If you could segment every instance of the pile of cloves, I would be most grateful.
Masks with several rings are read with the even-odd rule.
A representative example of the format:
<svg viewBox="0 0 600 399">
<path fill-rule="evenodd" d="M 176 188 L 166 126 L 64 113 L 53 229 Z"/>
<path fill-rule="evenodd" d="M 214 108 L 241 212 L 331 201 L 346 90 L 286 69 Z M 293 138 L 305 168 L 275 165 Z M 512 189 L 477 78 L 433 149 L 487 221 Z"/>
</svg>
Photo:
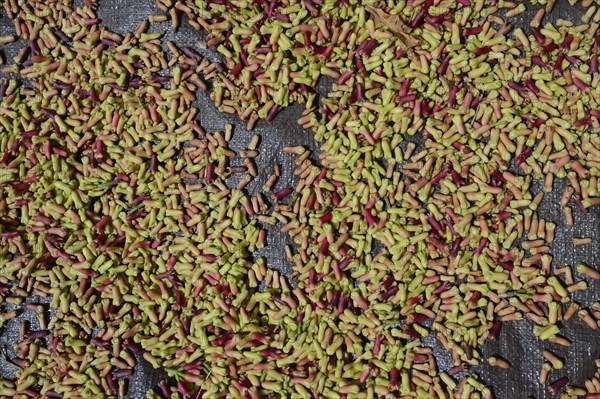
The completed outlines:
<svg viewBox="0 0 600 399">
<path fill-rule="evenodd" d="M 528 29 L 513 27 L 510 18 L 533 6 L 500 1 L 436 0 L 373 2 L 347 1 L 157 1 L 156 7 L 169 15 L 153 15 L 123 36 L 107 30 L 97 18 L 97 0 L 75 8 L 70 1 L 5 0 L 1 3 L 16 29 L 0 43 L 27 42 L 4 71 L 18 77 L 0 82 L 0 297 L 3 307 L 0 326 L 11 322 L 19 312 L 30 312 L 37 324 L 20 321 L 18 339 L 5 359 L 17 369 L 15 379 L 0 379 L 0 397 L 123 397 L 140 357 L 169 375 L 147 397 L 218 397 L 369 398 L 382 397 L 491 398 L 493 392 L 475 374 L 480 363 L 510 369 L 510 353 L 482 359 L 481 345 L 500 336 L 503 323 L 528 318 L 538 339 L 569 347 L 569 338 L 560 335 L 562 324 L 576 315 L 593 330 L 600 326 L 597 306 L 584 309 L 572 297 L 600 276 L 594 267 L 555 265 L 551 253 L 558 226 L 539 212 L 545 196 L 563 185 L 559 203 L 569 224 L 600 205 L 600 74 L 598 70 L 600 10 L 588 0 L 581 26 L 571 21 L 546 22 L 554 1 L 537 11 Z M 285 163 L 253 190 L 247 185 L 263 171 L 257 134 L 238 152 L 230 147 L 234 126 L 210 134 L 199 125 L 193 103 L 198 91 L 208 91 L 220 111 L 238 114 L 252 128 L 261 118 L 268 121 L 297 101 L 307 106 L 298 124 L 313 131 L 320 148 L 314 158 L 304 146 L 286 147 L 297 181 L 292 188 L 278 181 Z M 224 57 L 224 66 L 204 59 L 196 49 L 165 42 L 154 26 L 169 19 L 175 27 L 184 22 L 208 33 L 207 46 Z M 576 389 L 565 376 L 547 381 L 568 362 L 547 349 L 538 379 L 554 394 L 565 388 L 563 397 L 596 397 L 598 375 Z M 267 245 L 266 224 L 277 225 L 296 242 L 285 251 L 295 270 L 286 277 L 253 253 Z M 452 355 L 453 368 L 441 370 L 431 347 L 423 342 L 431 334 Z M 331 91 L 320 100 L 313 90 L 322 76 L 333 80 Z M 576 237 L 573 245 L 594 245 L 589 237 Z"/>
</svg>

